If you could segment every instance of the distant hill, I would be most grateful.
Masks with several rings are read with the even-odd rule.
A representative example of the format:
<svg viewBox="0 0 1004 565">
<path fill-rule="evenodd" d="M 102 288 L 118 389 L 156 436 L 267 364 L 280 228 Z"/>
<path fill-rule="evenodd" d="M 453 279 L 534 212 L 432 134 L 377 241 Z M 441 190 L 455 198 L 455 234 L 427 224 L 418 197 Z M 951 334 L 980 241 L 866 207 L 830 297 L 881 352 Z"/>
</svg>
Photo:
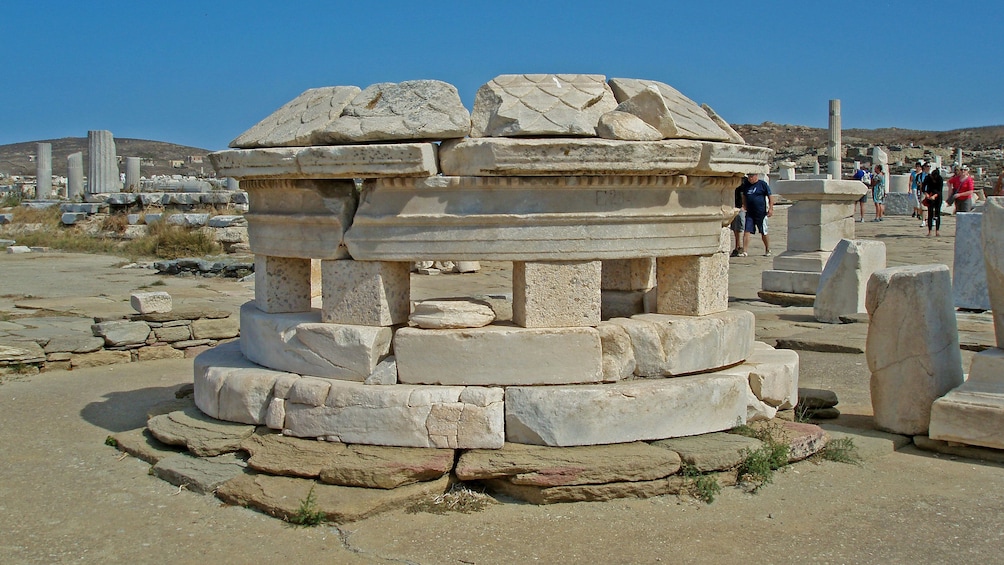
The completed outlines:
<svg viewBox="0 0 1004 565">
<path fill-rule="evenodd" d="M 206 157 L 210 150 L 157 141 L 125 138 L 115 138 L 116 152 L 121 158 L 118 170 L 125 172 L 124 157 L 139 157 L 144 160 L 140 170 L 144 176 L 179 174 L 195 176 L 201 174 L 209 175 L 214 170 Z M 0 173 L 11 175 L 36 175 L 36 165 L 32 160 L 37 151 L 36 144 L 40 142 L 52 143 L 52 169 L 54 175 L 66 176 L 68 155 L 77 152 L 82 152 L 85 172 L 87 167 L 88 151 L 86 137 L 68 137 L 59 139 L 43 140 L 4 145 L 0 145 Z M 171 161 L 182 161 L 182 167 L 173 167 Z M 201 159 L 202 163 L 196 162 Z"/>
</svg>

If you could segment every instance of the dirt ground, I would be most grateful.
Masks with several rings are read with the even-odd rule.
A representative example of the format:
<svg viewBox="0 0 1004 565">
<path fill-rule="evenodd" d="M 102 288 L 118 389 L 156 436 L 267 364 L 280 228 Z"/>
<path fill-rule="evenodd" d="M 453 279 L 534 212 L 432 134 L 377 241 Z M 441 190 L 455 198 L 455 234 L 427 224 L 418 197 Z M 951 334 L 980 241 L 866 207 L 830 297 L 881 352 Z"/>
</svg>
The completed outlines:
<svg viewBox="0 0 1004 565">
<path fill-rule="evenodd" d="M 173 397 L 173 390 L 192 379 L 192 360 L 165 360 L 5 378 L 0 382 L 0 563 L 126 562 L 239 563 L 275 561 L 345 563 L 794 563 L 986 563 L 999 561 L 1004 539 L 1004 466 L 921 451 L 909 446 L 896 451 L 879 441 L 860 466 L 829 462 L 796 464 L 777 474 L 773 483 L 753 495 L 728 487 L 712 505 L 677 496 L 541 506 L 505 501 L 473 514 L 409 513 L 402 509 L 350 524 L 297 529 L 248 509 L 224 506 L 215 498 L 186 492 L 148 475 L 149 465 L 102 444 L 108 434 L 143 426 L 146 408 Z M 11 312 L 19 300 L 61 300 L 85 314 L 90 308 L 127 308 L 129 293 L 160 278 L 148 271 L 117 268 L 118 259 L 80 255 L 0 256 L 0 312 Z M 841 425 L 867 429 L 872 421 L 864 354 L 800 352 L 800 385 L 835 390 L 840 397 Z M 859 224 L 858 237 L 886 241 L 890 265 L 934 262 L 951 264 L 955 224 L 948 218 L 941 238 L 924 238 L 913 219 L 895 217 L 881 224 Z M 771 265 L 756 241 L 750 258 L 733 259 L 729 293 L 734 305 L 757 312 L 758 334 L 806 319 L 812 309 L 769 306 L 755 299 L 761 271 Z M 415 297 L 471 293 L 472 284 L 480 294 L 507 293 L 507 270 L 491 263 L 477 276 L 415 277 Z M 163 289 L 184 300 L 234 308 L 253 294 L 250 285 L 209 279 L 166 278 Z M 775 224 L 774 253 L 783 250 L 783 209 Z M 851 324 L 844 331 L 866 332 L 866 324 Z M 87 302 L 99 296 L 108 302 Z"/>
</svg>

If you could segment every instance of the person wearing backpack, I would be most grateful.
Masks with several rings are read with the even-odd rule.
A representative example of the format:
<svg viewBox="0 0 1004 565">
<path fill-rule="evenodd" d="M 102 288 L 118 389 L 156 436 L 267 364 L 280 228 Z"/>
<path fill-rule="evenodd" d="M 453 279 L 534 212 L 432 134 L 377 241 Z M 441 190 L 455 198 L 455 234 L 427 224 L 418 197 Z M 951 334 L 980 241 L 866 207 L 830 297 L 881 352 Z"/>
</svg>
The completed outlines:
<svg viewBox="0 0 1004 565">
<path fill-rule="evenodd" d="M 861 163 L 858 170 L 854 171 L 852 179 L 861 181 L 870 189 L 871 185 L 870 184 L 871 177 L 867 169 L 867 164 Z M 868 192 L 865 192 L 858 201 L 858 205 L 860 216 L 858 222 L 864 222 L 865 208 L 865 203 L 867 198 Z"/>
</svg>

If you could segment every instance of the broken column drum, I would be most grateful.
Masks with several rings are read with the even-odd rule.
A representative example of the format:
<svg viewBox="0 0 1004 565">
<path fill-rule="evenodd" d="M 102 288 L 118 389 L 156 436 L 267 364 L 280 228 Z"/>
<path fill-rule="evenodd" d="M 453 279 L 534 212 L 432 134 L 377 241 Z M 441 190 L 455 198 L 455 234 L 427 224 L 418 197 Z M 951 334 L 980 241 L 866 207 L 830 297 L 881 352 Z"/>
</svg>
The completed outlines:
<svg viewBox="0 0 1004 565">
<path fill-rule="evenodd" d="M 732 192 L 746 172 L 765 172 L 772 151 L 750 146 L 709 108 L 699 106 L 666 84 L 633 79 L 607 79 L 598 75 L 502 75 L 480 88 L 472 114 L 463 107 L 453 86 L 433 80 L 308 90 L 236 139 L 230 149 L 210 155 L 218 175 L 239 179 L 249 196 L 248 230 L 251 249 L 256 254 L 255 299 L 242 307 L 240 343 L 217 347 L 196 359 L 196 405 L 213 418 L 270 426 L 288 435 L 354 443 L 421 447 L 500 448 L 505 441 L 550 445 L 586 445 L 666 438 L 729 429 L 752 413 L 769 416 L 795 403 L 798 356 L 763 357 L 764 344 L 754 347 L 753 315 L 728 309 L 728 234 L 722 231 L 735 214 Z M 409 265 L 415 259 L 513 262 L 513 321 L 492 321 L 481 311 L 468 322 L 430 325 L 411 315 Z M 616 318 L 602 320 L 601 305 L 606 288 L 649 295 Z M 770 381 L 776 392 L 763 401 L 749 388 L 753 373 Z"/>
</svg>

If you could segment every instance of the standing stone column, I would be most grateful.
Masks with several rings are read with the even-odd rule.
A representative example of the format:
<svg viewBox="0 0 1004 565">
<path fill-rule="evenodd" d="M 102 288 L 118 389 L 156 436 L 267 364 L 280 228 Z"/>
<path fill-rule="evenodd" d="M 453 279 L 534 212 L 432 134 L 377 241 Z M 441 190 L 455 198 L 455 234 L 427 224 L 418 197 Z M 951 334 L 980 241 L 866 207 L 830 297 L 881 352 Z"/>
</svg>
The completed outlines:
<svg viewBox="0 0 1004 565">
<path fill-rule="evenodd" d="M 240 184 L 238 179 L 231 177 L 226 177 L 226 189 L 229 191 L 236 191 L 240 190 Z"/>
<path fill-rule="evenodd" d="M 37 143 L 36 160 L 36 200 L 45 200 L 51 197 L 52 186 L 52 174 L 51 143 Z"/>
<path fill-rule="evenodd" d="M 141 165 L 141 159 L 138 157 L 126 157 L 125 183 L 123 189 L 126 192 L 140 192 Z"/>
<path fill-rule="evenodd" d="M 833 180 L 841 180 L 841 164 L 842 154 L 840 100 L 838 99 L 829 100 L 829 115 L 828 172 Z"/>
<path fill-rule="evenodd" d="M 117 192 L 120 190 L 119 181 L 119 173 L 117 165 L 114 139 L 111 132 L 106 130 L 90 130 L 88 134 L 88 180 L 86 194 Z"/>
<path fill-rule="evenodd" d="M 81 199 L 83 192 L 83 173 L 82 152 L 77 152 L 67 156 L 67 197 L 70 201 Z"/>
</svg>

